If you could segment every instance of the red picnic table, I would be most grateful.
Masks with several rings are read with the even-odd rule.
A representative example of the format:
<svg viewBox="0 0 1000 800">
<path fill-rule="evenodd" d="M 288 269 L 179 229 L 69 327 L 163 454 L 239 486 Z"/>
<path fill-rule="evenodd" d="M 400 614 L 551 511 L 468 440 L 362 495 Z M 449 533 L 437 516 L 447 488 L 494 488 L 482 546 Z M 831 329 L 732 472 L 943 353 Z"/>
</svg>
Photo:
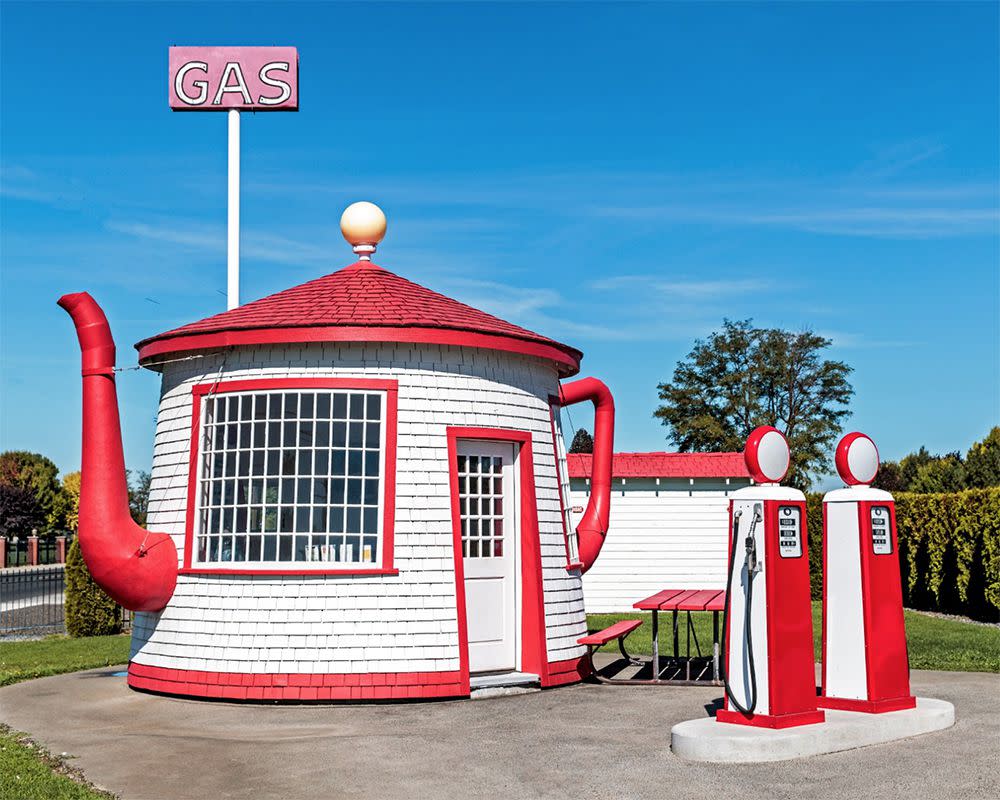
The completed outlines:
<svg viewBox="0 0 1000 800">
<path fill-rule="evenodd" d="M 629 655 L 625 648 L 624 639 L 643 624 L 641 620 L 622 620 L 603 630 L 581 638 L 577 642 L 587 646 L 593 676 L 602 683 L 621 684 L 647 684 L 704 685 L 706 673 L 711 665 L 711 684 L 719 686 L 719 612 L 724 609 L 725 591 L 718 589 L 665 589 L 634 604 L 634 608 L 652 612 L 652 657 L 650 678 L 612 678 L 601 674 L 594 665 L 593 657 L 598 648 L 615 639 L 623 658 L 633 666 L 642 666 L 644 662 Z M 670 611 L 673 615 L 673 654 L 669 661 L 666 677 L 661 669 L 658 637 L 659 611 Z M 703 656 L 691 619 L 692 611 L 711 611 L 713 615 L 713 648 L 711 658 Z M 681 611 L 687 612 L 687 630 L 686 653 L 683 658 L 679 652 L 678 616 Z M 693 633 L 698 655 L 692 659 L 690 647 Z M 692 663 L 698 663 L 700 670 L 693 678 L 691 672 Z"/>
<path fill-rule="evenodd" d="M 712 684 L 719 684 L 719 612 L 724 609 L 725 591 L 718 589 L 682 590 L 677 589 L 666 589 L 633 604 L 634 608 L 652 612 L 652 656 L 653 682 L 676 683 L 702 682 L 697 677 L 692 680 L 690 670 L 691 666 L 690 645 L 691 636 L 694 631 L 690 615 L 692 611 L 712 611 L 713 617 Z M 661 679 L 658 633 L 658 615 L 660 611 L 672 611 L 673 654 L 674 678 Z M 686 627 L 686 657 L 682 661 L 679 652 L 678 616 L 681 611 L 687 612 Z M 675 675 L 681 665 L 685 668 L 685 679 L 679 679 Z M 695 632 L 695 645 L 700 657 L 700 649 Z"/>
</svg>

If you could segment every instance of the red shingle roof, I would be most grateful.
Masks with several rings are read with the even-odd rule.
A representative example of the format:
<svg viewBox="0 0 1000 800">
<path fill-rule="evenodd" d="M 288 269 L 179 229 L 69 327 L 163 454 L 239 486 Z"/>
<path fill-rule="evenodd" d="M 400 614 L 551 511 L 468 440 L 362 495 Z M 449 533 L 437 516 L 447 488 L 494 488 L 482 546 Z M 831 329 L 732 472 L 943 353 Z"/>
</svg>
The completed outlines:
<svg viewBox="0 0 1000 800">
<path fill-rule="evenodd" d="M 136 344 L 140 360 L 185 350 L 264 342 L 355 341 L 381 341 L 432 342 L 501 349 L 548 357 L 559 362 L 562 375 L 574 374 L 579 369 L 580 351 L 452 299 L 403 278 L 370 262 L 360 261 L 341 270 L 233 309 L 146 339 Z M 414 331 L 441 332 L 436 335 L 421 335 Z"/>
<path fill-rule="evenodd" d="M 646 453 L 615 453 L 613 459 L 613 478 L 659 477 L 674 478 L 749 478 L 742 453 L 682 453 L 650 452 Z M 588 478 L 591 474 L 591 454 L 567 454 L 570 478 Z"/>
</svg>

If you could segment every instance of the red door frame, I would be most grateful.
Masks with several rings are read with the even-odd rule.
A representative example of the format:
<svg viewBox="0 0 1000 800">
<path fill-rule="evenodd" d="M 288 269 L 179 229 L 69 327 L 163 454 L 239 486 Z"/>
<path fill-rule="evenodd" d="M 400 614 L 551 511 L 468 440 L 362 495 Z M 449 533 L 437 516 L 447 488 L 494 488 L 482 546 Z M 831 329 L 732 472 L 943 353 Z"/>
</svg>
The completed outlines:
<svg viewBox="0 0 1000 800">
<path fill-rule="evenodd" d="M 470 691 L 470 674 L 469 655 L 457 466 L 457 444 L 459 439 L 510 442 L 519 445 L 518 460 L 520 485 L 521 607 L 521 670 L 539 675 L 543 685 L 548 683 L 548 672 L 538 519 L 531 434 L 526 431 L 470 427 L 448 427 L 447 434 L 456 591 L 456 602 L 459 644 L 460 680 L 466 692 Z"/>
</svg>

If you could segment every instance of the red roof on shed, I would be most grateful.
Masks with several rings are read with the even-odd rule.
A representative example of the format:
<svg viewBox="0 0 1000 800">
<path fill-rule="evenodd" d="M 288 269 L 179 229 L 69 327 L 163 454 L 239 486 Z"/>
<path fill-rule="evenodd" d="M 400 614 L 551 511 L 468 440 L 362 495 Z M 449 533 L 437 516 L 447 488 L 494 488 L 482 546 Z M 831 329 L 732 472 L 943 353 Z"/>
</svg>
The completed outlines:
<svg viewBox="0 0 1000 800">
<path fill-rule="evenodd" d="M 750 478 L 742 453 L 683 453 L 650 452 L 646 453 L 614 453 L 612 477 L 619 478 L 659 477 L 676 478 Z M 570 478 L 588 478 L 591 474 L 591 454 L 567 454 Z"/>
<path fill-rule="evenodd" d="M 446 344 L 504 350 L 538 356 L 556 361 L 564 377 L 579 371 L 580 351 L 452 299 L 403 278 L 368 261 L 360 261 L 338 271 L 225 312 L 137 342 L 140 361 L 153 360 L 155 356 L 183 351 L 278 342 L 296 343 L 322 341 L 395 341 Z"/>
</svg>

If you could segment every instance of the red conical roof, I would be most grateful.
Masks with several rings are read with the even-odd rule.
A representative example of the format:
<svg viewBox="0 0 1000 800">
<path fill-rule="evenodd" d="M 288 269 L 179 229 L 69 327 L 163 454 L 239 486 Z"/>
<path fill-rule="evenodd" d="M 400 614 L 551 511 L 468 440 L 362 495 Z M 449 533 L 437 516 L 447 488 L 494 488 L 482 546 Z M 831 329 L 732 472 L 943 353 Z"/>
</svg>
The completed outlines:
<svg viewBox="0 0 1000 800">
<path fill-rule="evenodd" d="M 374 341 L 445 344 L 516 352 L 554 360 L 562 377 L 577 373 L 582 352 L 476 309 L 407 280 L 368 261 L 360 261 L 341 270 L 233 309 L 137 342 L 140 363 L 153 367 L 169 354 L 239 345 L 333 341 L 354 342 Z"/>
</svg>

